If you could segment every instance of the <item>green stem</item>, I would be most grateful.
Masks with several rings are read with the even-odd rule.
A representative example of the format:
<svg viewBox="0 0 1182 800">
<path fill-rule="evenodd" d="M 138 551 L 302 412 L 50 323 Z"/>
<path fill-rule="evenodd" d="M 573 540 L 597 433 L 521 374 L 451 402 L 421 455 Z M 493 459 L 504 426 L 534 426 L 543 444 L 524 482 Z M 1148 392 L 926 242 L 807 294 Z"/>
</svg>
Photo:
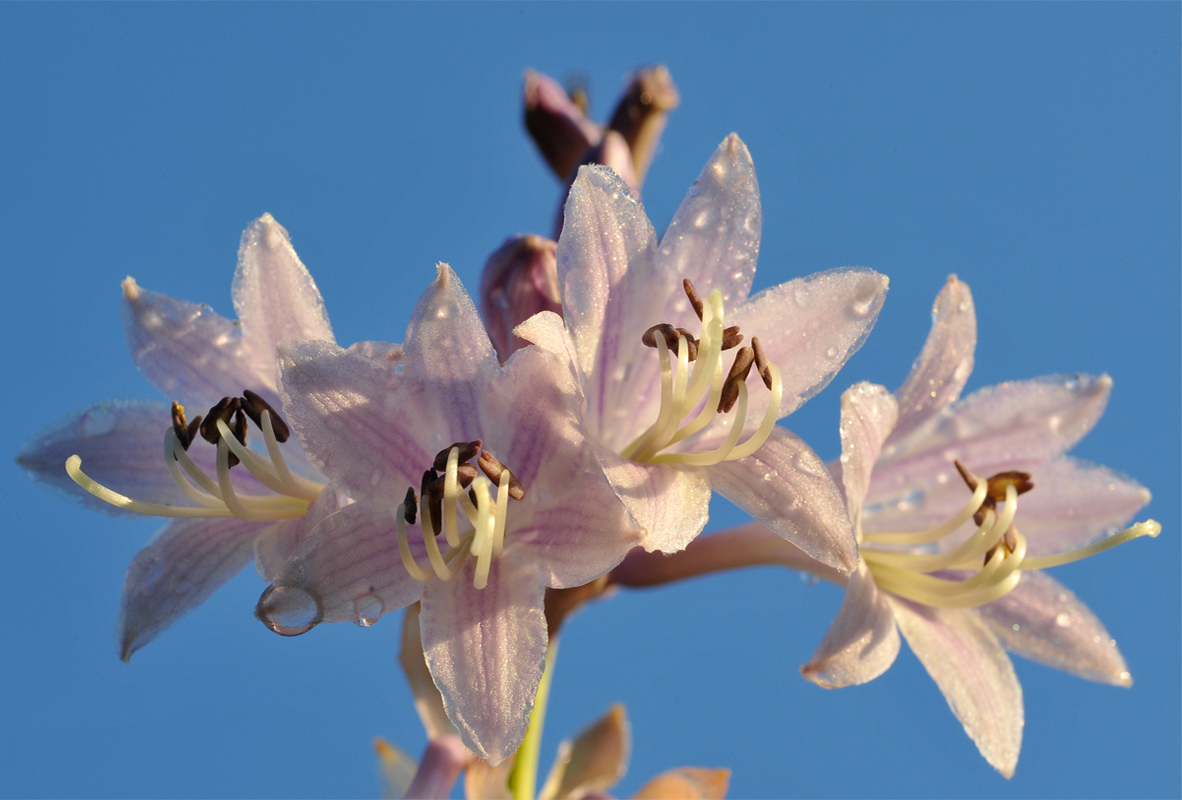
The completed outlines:
<svg viewBox="0 0 1182 800">
<path fill-rule="evenodd" d="M 558 639 L 554 636 L 550 641 L 543 675 L 540 682 L 526 734 L 516 754 L 514 765 L 507 781 L 514 800 L 532 800 L 535 796 L 539 755 L 547 704 L 557 650 Z"/>
</svg>

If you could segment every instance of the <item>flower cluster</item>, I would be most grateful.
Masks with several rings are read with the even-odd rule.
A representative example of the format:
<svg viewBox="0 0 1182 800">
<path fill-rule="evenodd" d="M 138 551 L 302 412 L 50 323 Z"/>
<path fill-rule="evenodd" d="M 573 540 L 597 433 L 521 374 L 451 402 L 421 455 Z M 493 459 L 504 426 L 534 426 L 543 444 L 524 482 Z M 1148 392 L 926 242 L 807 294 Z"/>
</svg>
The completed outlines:
<svg viewBox="0 0 1182 800">
<path fill-rule="evenodd" d="M 869 269 L 844 267 L 751 293 L 762 231 L 759 191 L 751 155 L 735 133 L 716 148 L 660 238 L 638 198 L 661 131 L 679 96 L 665 68 L 637 72 L 606 127 L 588 120 L 583 97 L 534 72 L 525 77 L 526 126 L 565 187 L 556 242 L 537 235 L 512 237 L 488 259 L 477 305 L 451 268 L 441 263 L 416 305 L 400 345 L 368 340 L 344 349 L 335 342 L 319 291 L 277 221 L 264 214 L 243 235 L 233 286 L 236 321 L 123 281 L 123 318 L 129 347 L 140 370 L 169 401 L 114 401 L 91 406 L 43 430 L 16 457 L 29 473 L 94 507 L 171 519 L 129 566 L 119 613 L 119 654 L 124 660 L 202 602 L 253 558 L 267 585 L 253 612 L 273 632 L 294 637 L 328 621 L 370 626 L 385 614 L 405 608 L 402 660 L 431 743 L 419 765 L 380 743 L 390 793 L 445 797 L 463 769 L 469 796 L 534 796 L 540 729 L 560 630 L 570 610 L 613 587 L 647 587 L 713 571 L 770 563 L 805 570 L 846 587 L 845 601 L 801 674 L 827 689 L 871 681 L 891 666 L 906 639 L 987 761 L 1008 778 L 1017 764 L 1023 723 L 1022 695 L 1006 650 L 1090 679 L 1128 687 L 1131 675 L 1105 628 L 1072 593 L 1043 571 L 1161 529 L 1152 520 L 1124 528 L 1150 497 L 1132 480 L 1064 455 L 1098 422 L 1113 384 L 1107 376 L 1060 376 L 1006 383 L 959 398 L 972 369 L 977 324 L 969 287 L 952 275 L 936 299 L 928 342 L 899 390 L 858 382 L 841 395 L 841 457 L 829 464 L 778 422 L 826 387 L 871 332 L 887 294 L 888 278 Z M 564 747 L 540 797 L 601 797 L 622 774 L 630 745 L 623 709 L 616 709 Z M 686 768 L 658 777 L 637 796 L 722 796 L 728 773 Z M 750 524 L 701 537 L 714 490 L 751 516 Z"/>
</svg>

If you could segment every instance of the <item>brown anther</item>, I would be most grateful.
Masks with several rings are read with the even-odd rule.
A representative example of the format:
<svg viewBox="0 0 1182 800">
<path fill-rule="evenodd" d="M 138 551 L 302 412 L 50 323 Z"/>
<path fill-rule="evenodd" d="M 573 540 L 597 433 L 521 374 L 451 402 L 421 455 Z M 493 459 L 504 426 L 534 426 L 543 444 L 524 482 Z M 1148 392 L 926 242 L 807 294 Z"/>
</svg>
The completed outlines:
<svg viewBox="0 0 1182 800">
<path fill-rule="evenodd" d="M 178 403 L 174 401 L 171 407 L 171 414 L 173 430 L 176 437 L 183 449 L 187 451 L 192 441 L 192 437 L 189 431 L 189 426 L 185 419 L 184 408 Z"/>
<path fill-rule="evenodd" d="M 727 413 L 732 409 L 737 401 L 739 393 L 739 384 L 746 380 L 754 360 L 754 356 L 751 347 L 743 347 L 738 352 L 723 386 L 717 413 Z"/>
<path fill-rule="evenodd" d="M 470 486 L 472 482 L 478 475 L 478 471 L 476 467 L 468 463 L 463 463 L 458 466 L 457 475 L 458 483 L 461 488 L 466 488 Z"/>
<path fill-rule="evenodd" d="M 263 398 L 253 391 L 246 389 L 240 402 L 242 409 L 255 424 L 262 428 L 262 411 L 268 411 L 270 416 L 272 427 L 276 440 L 280 443 L 286 442 L 290 436 L 290 428 L 275 409 Z"/>
<path fill-rule="evenodd" d="M 200 434 L 208 443 L 216 445 L 221 437 L 217 424 L 218 419 L 228 424 L 239 408 L 240 398 L 225 397 L 210 409 L 200 427 Z"/>
<path fill-rule="evenodd" d="M 687 278 L 683 280 L 683 288 L 699 320 L 703 320 L 704 314 L 704 303 L 690 280 Z"/>
<path fill-rule="evenodd" d="M 698 350 L 698 344 L 691 331 L 683 328 L 677 328 L 676 330 L 680 338 L 686 340 L 688 348 L 688 361 L 692 362 L 696 361 Z"/>
<path fill-rule="evenodd" d="M 725 351 L 731 349 L 739 345 L 742 341 L 744 337 L 740 332 L 739 326 L 732 326 L 724 329 L 722 342 L 720 350 Z"/>
<path fill-rule="evenodd" d="M 470 442 L 456 442 L 440 451 L 436 456 L 433 463 L 434 469 L 440 472 L 445 471 L 450 451 L 455 448 L 459 449 L 458 464 L 465 464 L 480 453 L 482 445 L 482 440 L 478 439 Z"/>
<path fill-rule="evenodd" d="M 1006 471 L 991 476 L 988 480 L 988 497 L 996 503 L 1005 501 L 1006 495 L 1006 487 L 1010 485 L 1014 486 L 1016 493 L 1020 495 L 1034 488 L 1030 474 L 1018 471 Z"/>
<path fill-rule="evenodd" d="M 433 483 L 439 478 L 438 474 L 433 468 L 424 471 L 420 484 L 420 495 L 423 508 L 423 514 L 426 515 L 430 506 L 429 487 Z M 436 520 L 436 515 L 432 514 L 432 520 Z M 440 529 L 438 527 L 435 529 L 437 534 Z"/>
<path fill-rule="evenodd" d="M 443 512 L 444 482 L 443 478 L 437 478 L 425 487 L 422 494 L 425 513 L 429 513 L 433 530 L 436 535 L 440 534 L 443 529 Z"/>
<path fill-rule="evenodd" d="M 678 335 L 675 328 L 667 323 L 660 323 L 649 328 L 642 336 L 642 343 L 646 346 L 656 348 L 658 343 L 656 337 L 659 333 L 668 345 L 671 336 L 675 343 Z"/>
<path fill-rule="evenodd" d="M 499 485 L 502 473 L 507 469 L 487 450 L 482 452 L 477 463 L 486 476 L 495 484 Z M 524 486 L 511 471 L 510 474 L 508 495 L 517 501 L 523 499 L 525 492 Z"/>
<path fill-rule="evenodd" d="M 753 351 L 755 366 L 761 377 L 767 389 L 771 390 L 773 386 L 773 382 L 770 365 L 759 341 L 758 337 L 752 337 L 751 342 L 751 347 Z"/>
<path fill-rule="evenodd" d="M 412 525 L 415 524 L 417 512 L 417 503 L 415 493 L 412 487 L 408 487 L 404 502 L 404 518 L 407 523 Z"/>
</svg>

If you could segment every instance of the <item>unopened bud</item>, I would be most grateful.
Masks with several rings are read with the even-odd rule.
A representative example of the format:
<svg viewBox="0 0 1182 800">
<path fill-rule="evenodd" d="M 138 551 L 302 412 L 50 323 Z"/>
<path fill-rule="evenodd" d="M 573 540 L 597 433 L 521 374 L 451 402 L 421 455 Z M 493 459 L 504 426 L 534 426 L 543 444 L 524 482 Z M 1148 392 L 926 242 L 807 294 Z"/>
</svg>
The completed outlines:
<svg viewBox="0 0 1182 800">
<path fill-rule="evenodd" d="M 558 285 L 555 242 L 536 235 L 523 235 L 509 238 L 486 262 L 481 284 L 481 310 L 490 338 L 502 362 L 527 343 L 512 334 L 515 327 L 540 311 L 550 311 L 561 314 L 561 305 Z"/>
<path fill-rule="evenodd" d="M 629 146 L 637 187 L 642 184 L 667 121 L 668 113 L 679 105 L 680 96 L 668 70 L 663 64 L 638 70 L 632 77 L 609 123 L 609 129 L 620 133 Z"/>
<path fill-rule="evenodd" d="M 545 159 L 560 180 L 567 180 L 587 150 L 598 143 L 602 135 L 601 127 L 586 118 L 583 110 L 563 89 L 559 83 L 549 76 L 530 70 L 525 74 L 524 99 L 526 128 Z"/>
</svg>

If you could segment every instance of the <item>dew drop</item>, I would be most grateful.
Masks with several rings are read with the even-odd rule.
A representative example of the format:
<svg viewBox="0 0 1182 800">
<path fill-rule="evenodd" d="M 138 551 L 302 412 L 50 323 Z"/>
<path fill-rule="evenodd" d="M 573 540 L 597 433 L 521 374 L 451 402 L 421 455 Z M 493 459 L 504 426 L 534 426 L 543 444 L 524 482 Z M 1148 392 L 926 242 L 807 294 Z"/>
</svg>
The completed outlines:
<svg viewBox="0 0 1182 800">
<path fill-rule="evenodd" d="M 370 480 L 371 485 L 376 487 L 381 480 L 382 474 L 380 470 L 375 470 L 371 473 Z"/>
<path fill-rule="evenodd" d="M 836 358 L 838 354 L 838 349 L 835 347 L 829 347 L 826 352 L 826 356 L 831 359 Z"/>
<path fill-rule="evenodd" d="M 354 600 L 355 624 L 361 627 L 369 627 L 376 623 L 384 611 L 384 604 L 381 598 L 374 594 L 367 594 Z"/>
<path fill-rule="evenodd" d="M 963 313 L 969 309 L 969 305 L 968 301 L 962 300 L 958 305 L 958 310 Z"/>
<path fill-rule="evenodd" d="M 811 573 L 802 571 L 799 574 L 801 582 L 806 586 L 816 586 L 819 582 L 819 577 Z"/>
<path fill-rule="evenodd" d="M 854 301 L 850 307 L 851 312 L 854 316 L 861 317 L 867 316 L 870 312 L 875 300 L 878 295 L 878 291 L 880 284 L 874 280 L 866 280 L 859 285 L 855 292 Z"/>
<path fill-rule="evenodd" d="M 117 418 L 114 410 L 106 406 L 102 406 L 87 411 L 80 420 L 80 425 L 82 434 L 89 437 L 105 435 L 113 430 L 117 422 Z"/>
<path fill-rule="evenodd" d="M 1055 623 L 1060 627 L 1070 627 L 1073 622 L 1072 616 L 1066 612 L 1060 612 L 1055 619 Z"/>
<path fill-rule="evenodd" d="M 298 586 L 272 585 L 263 593 L 255 610 L 256 616 L 272 631 L 284 636 L 294 636 L 306 633 L 323 620 L 323 610 L 319 601 L 310 591 Z"/>
<path fill-rule="evenodd" d="M 694 197 L 700 195 L 702 191 L 702 188 L 699 181 L 695 181 L 688 190 L 687 195 L 689 197 Z"/>
<path fill-rule="evenodd" d="M 1021 627 L 1018 623 L 1014 623 L 1012 626 L 1013 631 L 1018 632 L 1016 631 L 1020 631 Z"/>
<path fill-rule="evenodd" d="M 1093 642 L 1097 644 L 1101 643 L 1101 638 L 1098 634 L 1093 637 Z"/>
<path fill-rule="evenodd" d="M 1070 391 L 1077 391 L 1080 387 L 1081 383 L 1079 378 L 1076 376 L 1071 376 L 1064 381 L 1064 388 Z"/>
<path fill-rule="evenodd" d="M 794 294 L 795 303 L 800 307 L 807 307 L 811 301 L 810 290 L 805 286 L 801 285 L 796 288 Z"/>
</svg>

